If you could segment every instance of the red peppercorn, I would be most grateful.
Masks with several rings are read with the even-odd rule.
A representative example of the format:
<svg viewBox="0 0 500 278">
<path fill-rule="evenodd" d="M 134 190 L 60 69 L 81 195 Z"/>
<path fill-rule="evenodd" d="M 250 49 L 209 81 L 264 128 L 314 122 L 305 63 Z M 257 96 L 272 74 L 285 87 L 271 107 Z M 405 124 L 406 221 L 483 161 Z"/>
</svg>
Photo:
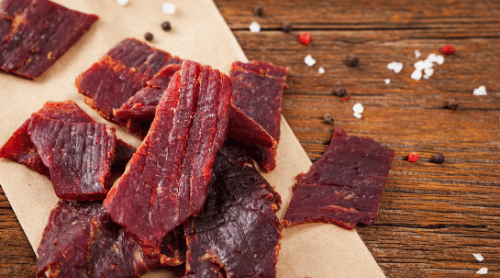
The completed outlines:
<svg viewBox="0 0 500 278">
<path fill-rule="evenodd" d="M 309 44 L 311 41 L 311 35 L 309 33 L 305 32 L 304 32 L 299 35 L 299 42 L 305 45 Z"/>
<path fill-rule="evenodd" d="M 446 55 L 450 55 L 454 54 L 455 50 L 453 46 L 454 45 L 447 45 L 442 48 L 442 52 Z"/>
<path fill-rule="evenodd" d="M 417 162 L 419 158 L 419 156 L 417 152 L 411 152 L 408 156 L 408 161 L 412 163 Z"/>
</svg>

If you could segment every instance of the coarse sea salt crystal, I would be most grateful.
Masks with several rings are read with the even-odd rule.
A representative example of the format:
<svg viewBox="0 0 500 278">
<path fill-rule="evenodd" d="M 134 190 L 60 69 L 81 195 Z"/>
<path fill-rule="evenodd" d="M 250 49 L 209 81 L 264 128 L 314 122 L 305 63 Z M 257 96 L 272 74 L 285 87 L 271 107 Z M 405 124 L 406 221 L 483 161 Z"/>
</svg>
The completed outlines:
<svg viewBox="0 0 500 278">
<path fill-rule="evenodd" d="M 488 268 L 484 267 L 481 268 L 475 273 L 480 274 L 487 274 L 488 272 Z"/>
<path fill-rule="evenodd" d="M 390 79 L 385 79 L 385 84 L 390 84 Z"/>
<path fill-rule="evenodd" d="M 421 52 L 419 50 L 415 50 L 414 53 L 415 57 L 418 58 L 421 56 Z"/>
<path fill-rule="evenodd" d="M 326 72 L 325 71 L 323 67 L 321 67 L 318 69 L 318 73 L 322 74 Z"/>
<path fill-rule="evenodd" d="M 477 253 L 472 253 L 472 254 L 475 258 L 477 261 L 481 262 L 485 259 L 484 258 L 481 254 Z"/>
<path fill-rule="evenodd" d="M 443 64 L 444 60 L 444 56 L 438 55 L 431 53 L 431 55 L 430 53 L 426 59 L 427 60 L 420 60 L 415 63 L 414 62 L 415 71 L 411 74 L 411 78 L 415 80 L 419 80 L 423 77 L 425 79 L 429 79 L 429 78 L 434 72 L 433 66 L 434 64 L 432 63 L 436 63 L 439 65 Z M 424 73 L 422 75 L 422 71 L 423 69 Z"/>
<path fill-rule="evenodd" d="M 252 33 L 256 33 L 260 32 L 261 28 L 259 24 L 256 22 L 252 22 L 249 27 L 249 28 Z"/>
<path fill-rule="evenodd" d="M 388 64 L 387 67 L 389 70 L 393 70 L 395 73 L 399 73 L 402 69 L 403 68 L 403 64 L 401 63 L 396 62 L 392 62 Z"/>
<path fill-rule="evenodd" d="M 486 92 L 485 86 L 481 86 L 478 88 L 474 89 L 473 94 L 474 95 L 478 96 L 482 96 L 487 95 L 487 90 Z"/>
<path fill-rule="evenodd" d="M 305 64 L 309 66 L 313 66 L 316 62 L 316 60 L 312 58 L 312 56 L 311 55 L 307 55 L 304 59 Z"/>
<path fill-rule="evenodd" d="M 431 76 L 433 75 L 434 69 L 432 68 L 425 68 L 424 70 L 424 74 L 430 77 Z"/>
<path fill-rule="evenodd" d="M 412 71 L 411 78 L 415 80 L 420 80 L 422 78 L 422 74 L 421 70 L 417 69 L 413 72 Z"/>
<path fill-rule="evenodd" d="M 354 113 L 353 114 L 357 119 L 358 117 L 358 119 L 362 117 L 361 113 L 364 111 L 364 108 L 361 103 L 356 103 L 353 107 L 353 109 L 352 107 Z"/>
<path fill-rule="evenodd" d="M 117 0 L 117 3 L 122 6 L 126 5 L 127 3 L 128 5 L 128 0 Z"/>
<path fill-rule="evenodd" d="M 438 65 L 442 65 L 444 62 L 444 57 L 442 55 L 438 55 L 435 60 L 435 61 Z"/>
<path fill-rule="evenodd" d="M 165 3 L 162 5 L 162 9 L 163 13 L 170 14 L 174 14 L 176 9 L 176 5 L 172 3 Z"/>
</svg>

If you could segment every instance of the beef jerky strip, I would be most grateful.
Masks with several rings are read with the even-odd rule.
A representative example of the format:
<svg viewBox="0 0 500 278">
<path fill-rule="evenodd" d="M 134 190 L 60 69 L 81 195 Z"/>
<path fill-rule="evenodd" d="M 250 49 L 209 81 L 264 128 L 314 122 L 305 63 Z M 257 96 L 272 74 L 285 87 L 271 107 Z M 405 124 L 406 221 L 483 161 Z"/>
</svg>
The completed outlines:
<svg viewBox="0 0 500 278">
<path fill-rule="evenodd" d="M 180 70 L 181 66 L 177 64 L 173 64 L 167 66 L 155 75 L 152 79 L 147 82 L 147 86 L 143 88 L 129 99 L 118 109 L 114 109 L 113 114 L 117 117 L 123 119 L 133 119 L 142 121 L 151 122 L 154 118 L 156 108 L 160 101 L 164 91 L 168 88 L 168 85 L 174 73 Z"/>
<path fill-rule="evenodd" d="M 357 223 L 370 226 L 376 220 L 383 189 L 394 155 L 394 151 L 380 145 L 369 138 L 361 138 L 354 136 L 347 136 L 343 128 L 336 128 L 330 146 L 321 158 L 311 166 L 310 172 L 297 176 L 297 182 L 293 189 L 294 193 L 285 216 L 284 224 L 290 226 L 302 223 L 317 222 L 331 222 L 347 229 L 353 229 Z"/>
<path fill-rule="evenodd" d="M 113 219 L 138 239 L 148 253 L 158 253 L 161 241 L 165 234 L 183 222 L 184 219 L 179 218 L 179 205 L 187 202 L 179 198 L 187 198 L 189 211 L 195 212 L 199 210 L 196 206 L 207 197 L 199 195 L 206 191 L 211 173 L 211 167 L 220 141 L 224 139 L 227 128 L 227 108 L 232 90 L 228 76 L 218 73 L 218 78 L 211 78 L 215 71 L 209 70 L 209 83 L 206 89 L 200 74 L 208 69 L 190 61 L 185 61 L 181 70 L 174 75 L 157 109 L 155 118 L 147 136 L 129 164 L 125 173 L 113 186 L 104 202 L 105 207 Z M 181 168 L 193 168 L 190 174 L 193 181 L 188 184 L 190 188 L 180 188 Z M 206 99 L 217 96 L 217 107 L 209 107 L 206 103 L 214 104 Z M 192 126 L 197 126 L 197 121 L 202 121 L 201 129 L 193 129 Z M 197 132 L 205 137 L 198 139 Z M 133 211 L 127 210 L 130 206 L 134 207 Z"/>
<path fill-rule="evenodd" d="M 74 44 L 90 27 L 99 17 L 95 15 L 87 14 L 72 10 L 48 0 L 35 0 L 25 6 L 26 2 L 20 1 L 21 6 L 16 3 L 4 3 L 3 5 L 7 11 L 7 16 L 14 16 L 12 20 L 12 29 L 6 40 L 3 41 L 0 47 L 0 69 L 6 72 L 12 73 L 26 78 L 33 79 L 39 76 L 44 72 Z"/>
<path fill-rule="evenodd" d="M 116 136 L 114 127 L 99 123 L 71 123 L 48 119 L 36 114 L 32 119 L 28 128 L 28 133 L 37 150 L 43 162 L 50 170 L 50 177 L 57 196 L 62 199 L 69 200 L 95 200 L 104 199 L 110 186 L 111 163 L 114 157 Z"/>
<path fill-rule="evenodd" d="M 17 15 L 21 14 L 24 10 L 30 6 L 33 1 L 34 0 L 2 0 L 0 3 L 0 14 L 2 14 L 8 17 L 12 20 Z"/>
<path fill-rule="evenodd" d="M 186 230 L 188 246 L 186 273 L 187 278 L 202 277 L 276 277 L 276 271 L 275 267 L 278 259 L 279 243 L 281 232 L 279 221 L 275 214 L 281 203 L 280 197 L 260 174 L 249 159 L 240 159 L 245 156 L 237 149 L 224 145 L 218 154 L 214 166 L 214 173 L 209 189 L 209 194 L 204 207 L 199 216 L 190 218 Z"/>
<path fill-rule="evenodd" d="M 139 244 L 128 234 L 111 220 L 103 208 L 100 202 L 88 202 L 66 201 L 60 200 L 49 216 L 49 221 L 44 231 L 43 236 L 37 251 L 39 258 L 37 265 L 37 277 L 41 277 L 47 273 L 49 277 L 138 277 L 150 270 L 159 267 L 158 260 L 150 258 L 143 253 Z"/>
<path fill-rule="evenodd" d="M 287 69 L 275 66 L 271 64 L 259 61 L 255 61 L 251 63 L 234 62 L 231 67 L 230 74 L 233 84 L 233 99 L 234 105 L 242 110 L 251 118 L 261 125 L 264 130 L 274 139 L 275 143 L 271 147 L 253 146 L 252 150 L 254 157 L 264 171 L 269 171 L 275 168 L 275 159 L 277 146 L 280 136 L 281 105 L 283 92 L 286 87 L 286 77 L 288 73 Z"/>
<path fill-rule="evenodd" d="M 138 121 L 129 119 L 125 120 L 119 118 L 113 115 L 113 109 L 118 109 L 131 97 L 142 88 L 146 86 L 146 82 L 151 79 L 154 75 L 166 66 L 173 63 L 179 63 L 180 59 L 171 57 L 169 53 L 152 47 L 136 39 L 129 38 L 122 41 L 101 58 L 99 62 L 95 63 L 87 70 L 80 75 L 76 80 L 76 86 L 80 94 L 85 95 L 85 102 L 99 113 L 104 118 L 119 125 L 128 131 L 142 138 L 146 135 L 149 128 L 149 122 Z"/>
<path fill-rule="evenodd" d="M 28 127 L 31 121 L 30 117 L 22 126 L 17 129 L 4 145 L 0 149 L 0 158 L 5 158 L 22 164 L 37 172 L 50 178 L 50 171 L 44 164 L 37 152 L 35 146 L 32 142 L 27 132 Z M 37 112 L 31 116 L 38 115 L 50 119 L 74 123 L 89 123 L 96 122 L 74 102 L 71 100 L 61 102 L 48 102 Z M 132 156 L 136 149 L 119 139 L 116 140 L 115 157 L 112 166 L 112 172 L 120 172 L 124 170 L 125 166 Z"/>
</svg>

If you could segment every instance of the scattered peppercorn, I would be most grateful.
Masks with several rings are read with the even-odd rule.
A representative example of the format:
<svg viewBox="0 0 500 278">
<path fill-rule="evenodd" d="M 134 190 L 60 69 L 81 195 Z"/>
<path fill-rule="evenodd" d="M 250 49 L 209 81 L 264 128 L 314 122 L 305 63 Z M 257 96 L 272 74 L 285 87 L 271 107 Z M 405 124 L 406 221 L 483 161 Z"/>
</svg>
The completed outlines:
<svg viewBox="0 0 500 278">
<path fill-rule="evenodd" d="M 262 6 L 258 6 L 254 8 L 254 11 L 256 15 L 261 16 L 263 15 L 264 11 L 263 7 Z"/>
<path fill-rule="evenodd" d="M 355 56 L 353 56 L 349 58 L 347 62 L 347 65 L 351 67 L 357 67 L 359 63 L 359 58 Z"/>
<path fill-rule="evenodd" d="M 334 120 L 332 116 L 328 114 L 327 113 L 324 117 L 324 123 L 331 125 L 334 123 Z"/>
<path fill-rule="evenodd" d="M 161 24 L 161 28 L 165 31 L 167 31 L 171 30 L 171 26 L 170 22 L 166 21 Z"/>
<path fill-rule="evenodd" d="M 152 33 L 148 32 L 144 34 L 146 35 L 144 36 L 147 41 L 152 41 L 154 37 Z"/>
<path fill-rule="evenodd" d="M 418 153 L 416 152 L 412 152 L 408 155 L 407 160 L 411 163 L 413 163 L 418 161 L 419 157 Z"/>
<path fill-rule="evenodd" d="M 430 161 L 437 164 L 442 164 L 444 162 L 445 158 L 443 154 L 439 153 L 435 155 Z"/>
<path fill-rule="evenodd" d="M 299 42 L 305 45 L 308 45 L 311 41 L 311 35 L 309 33 L 305 32 L 304 32 L 299 35 Z"/>
<path fill-rule="evenodd" d="M 450 55 L 454 54 L 455 50 L 453 46 L 454 45 L 447 45 L 442 48 L 442 52 L 446 55 Z"/>
<path fill-rule="evenodd" d="M 347 91 L 344 87 L 341 87 L 337 88 L 337 89 L 334 94 L 337 96 L 342 97 L 343 97 L 347 95 Z"/>
<path fill-rule="evenodd" d="M 459 105 L 457 100 L 453 99 L 454 100 L 450 100 L 445 106 L 445 109 L 457 110 Z"/>
<path fill-rule="evenodd" d="M 290 33 L 292 30 L 292 25 L 290 23 L 286 23 L 282 26 L 282 30 L 286 33 Z"/>
</svg>

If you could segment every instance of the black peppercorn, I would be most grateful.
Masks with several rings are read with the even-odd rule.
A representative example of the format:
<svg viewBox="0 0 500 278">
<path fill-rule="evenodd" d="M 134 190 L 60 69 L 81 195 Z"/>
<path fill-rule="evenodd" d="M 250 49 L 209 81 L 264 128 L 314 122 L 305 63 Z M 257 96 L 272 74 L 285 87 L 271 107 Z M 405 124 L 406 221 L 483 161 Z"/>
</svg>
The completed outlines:
<svg viewBox="0 0 500 278">
<path fill-rule="evenodd" d="M 328 114 L 326 114 L 323 119 L 325 121 L 323 122 L 330 125 L 334 123 L 334 120 L 332 116 Z"/>
<path fill-rule="evenodd" d="M 262 6 L 258 6 L 254 8 L 254 11 L 256 15 L 261 16 L 263 15 L 264 11 L 263 7 Z"/>
<path fill-rule="evenodd" d="M 152 33 L 148 32 L 144 34 L 146 35 L 144 36 L 147 41 L 152 41 L 154 37 Z"/>
<path fill-rule="evenodd" d="M 289 23 L 285 23 L 282 28 L 282 30 L 286 33 L 290 33 L 292 30 L 292 25 Z"/>
<path fill-rule="evenodd" d="M 446 109 L 457 110 L 459 105 L 457 100 L 453 99 L 454 100 L 450 100 L 445 106 Z"/>
<path fill-rule="evenodd" d="M 171 26 L 170 22 L 166 21 L 161 24 L 161 28 L 165 31 L 167 31 L 171 30 Z"/>
<path fill-rule="evenodd" d="M 445 158 L 443 154 L 439 153 L 440 154 L 436 154 L 430 161 L 437 164 L 442 164 L 444 162 Z"/>
<path fill-rule="evenodd" d="M 337 88 L 337 89 L 334 94 L 340 97 L 343 97 L 347 95 L 347 91 L 344 87 L 341 87 Z"/>
<path fill-rule="evenodd" d="M 353 56 L 349 58 L 347 62 L 347 65 L 351 67 L 357 67 L 359 63 L 359 58 L 355 56 Z"/>
</svg>

